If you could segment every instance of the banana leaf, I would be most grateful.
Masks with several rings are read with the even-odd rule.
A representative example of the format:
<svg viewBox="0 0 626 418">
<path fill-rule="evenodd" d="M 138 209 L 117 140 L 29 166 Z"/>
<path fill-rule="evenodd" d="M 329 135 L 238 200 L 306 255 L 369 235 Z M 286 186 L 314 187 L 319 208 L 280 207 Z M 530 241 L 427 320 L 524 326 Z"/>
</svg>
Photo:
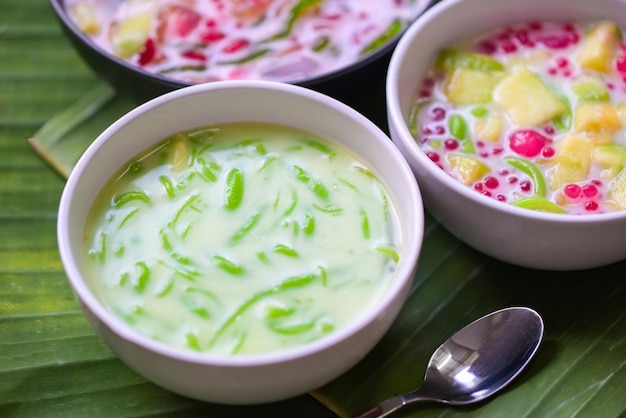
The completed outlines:
<svg viewBox="0 0 626 418">
<path fill-rule="evenodd" d="M 524 305 L 540 311 L 546 324 L 544 340 L 532 365 L 498 396 L 474 406 L 456 407 L 434 404 L 412 405 L 394 415 L 398 417 L 625 417 L 626 411 L 626 261 L 590 271 L 552 272 L 525 269 L 496 261 L 466 246 L 446 231 L 427 212 L 425 240 L 411 294 L 395 323 L 379 344 L 359 364 L 338 379 L 308 395 L 268 405 L 230 406 L 207 404 L 174 395 L 144 380 L 121 362 L 94 333 L 82 315 L 64 275 L 56 244 L 56 213 L 65 178 L 84 149 L 110 123 L 136 104 L 103 84 L 87 69 L 61 34 L 46 0 L 0 1 L 0 208 L 0 417 L 154 417 L 338 417 L 346 417 L 392 395 L 418 387 L 432 351 L 459 328 L 482 315 L 505 306 Z M 355 105 L 384 128 L 384 105 L 380 99 L 382 84 Z"/>
</svg>

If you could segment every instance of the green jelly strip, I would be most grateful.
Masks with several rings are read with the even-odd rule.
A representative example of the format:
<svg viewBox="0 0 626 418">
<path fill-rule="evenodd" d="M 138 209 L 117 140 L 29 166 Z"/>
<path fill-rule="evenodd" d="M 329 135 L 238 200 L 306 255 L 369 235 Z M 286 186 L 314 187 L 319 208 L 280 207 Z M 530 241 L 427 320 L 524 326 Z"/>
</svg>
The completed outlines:
<svg viewBox="0 0 626 418">
<path fill-rule="evenodd" d="M 157 292 L 157 296 L 159 297 L 163 297 L 170 293 L 174 286 L 174 276 L 171 276 L 166 282 L 161 289 Z"/>
<path fill-rule="evenodd" d="M 293 248 L 283 244 L 276 244 L 274 247 L 273 251 L 278 254 L 279 254 L 292 258 L 297 258 L 299 257 L 299 253 L 294 249 Z"/>
<path fill-rule="evenodd" d="M 114 250 L 114 254 L 119 257 L 123 256 L 125 254 L 126 248 L 126 247 L 122 245 L 115 249 Z"/>
<path fill-rule="evenodd" d="M 364 239 L 368 239 L 371 237 L 371 233 L 370 229 L 369 220 L 368 216 L 365 210 L 361 209 L 359 213 L 360 222 L 363 235 Z"/>
<path fill-rule="evenodd" d="M 338 215 L 342 213 L 343 209 L 339 207 L 332 205 L 321 206 L 319 205 L 314 203 L 312 206 L 317 210 L 321 212 L 330 214 L 334 215 Z"/>
<path fill-rule="evenodd" d="M 330 44 L 330 38 L 327 36 L 321 36 L 315 43 L 312 48 L 313 51 L 318 52 L 322 51 L 323 50 Z"/>
<path fill-rule="evenodd" d="M 292 227 L 293 231 L 292 230 L 294 237 L 295 237 L 299 236 L 300 230 L 300 226 L 298 222 L 297 221 L 293 221 L 292 223 Z"/>
<path fill-rule="evenodd" d="M 266 42 L 280 39 L 288 37 L 291 33 L 295 24 L 301 17 L 305 15 L 308 9 L 319 4 L 323 2 L 323 0 L 299 0 L 290 11 L 289 16 L 282 30 L 265 41 Z"/>
<path fill-rule="evenodd" d="M 390 200 L 385 187 L 378 179 L 374 173 L 367 169 L 359 167 L 355 167 L 358 171 L 368 176 L 373 182 L 373 184 L 377 190 L 381 200 L 382 204 L 382 208 L 389 235 L 390 239 L 392 235 L 392 219 L 390 207 Z"/>
<path fill-rule="evenodd" d="M 380 246 L 375 248 L 375 251 L 388 256 L 396 263 L 398 263 L 400 258 L 399 254 L 395 248 L 388 246 Z"/>
<path fill-rule="evenodd" d="M 176 193 L 176 191 L 181 191 L 185 190 L 196 175 L 200 175 L 196 172 L 192 171 L 187 171 L 185 174 L 175 185 L 174 193 Z"/>
<path fill-rule="evenodd" d="M 284 335 L 294 335 L 303 333 L 308 331 L 314 329 L 316 322 L 315 320 L 307 320 L 309 321 L 296 322 L 298 323 L 281 324 L 275 321 L 269 321 L 268 324 L 269 327 L 273 332 Z"/>
<path fill-rule="evenodd" d="M 199 271 L 193 270 L 184 270 L 176 266 L 171 265 L 162 260 L 158 260 L 158 263 L 171 270 L 175 274 L 189 281 L 194 282 L 200 275 Z"/>
<path fill-rule="evenodd" d="M 512 156 L 508 156 L 503 159 L 506 163 L 519 170 L 525 174 L 529 176 L 533 183 L 533 190 L 536 195 L 542 197 L 546 197 L 546 185 L 544 177 L 542 173 L 538 167 L 532 163 L 527 160 Z"/>
<path fill-rule="evenodd" d="M 194 298 L 189 296 L 185 296 L 182 300 L 184 304 L 189 310 L 189 311 L 198 316 L 204 319 L 210 319 L 212 316 L 209 310 Z"/>
<path fill-rule="evenodd" d="M 270 305 L 266 307 L 264 312 L 266 318 L 272 319 L 283 318 L 292 315 L 296 310 L 292 307 Z"/>
<path fill-rule="evenodd" d="M 227 209 L 234 210 L 238 208 L 243 200 L 244 190 L 244 176 L 240 169 L 235 168 L 230 170 L 227 175 L 225 188 L 224 191 L 225 205 Z"/>
<path fill-rule="evenodd" d="M 145 262 L 141 261 L 135 264 L 137 272 L 136 280 L 134 284 L 134 288 L 137 292 L 142 293 L 146 290 L 150 279 L 151 273 L 150 269 Z"/>
<path fill-rule="evenodd" d="M 215 169 L 219 170 L 219 166 L 214 163 L 210 165 L 206 163 L 206 162 L 202 157 L 198 157 L 197 160 L 200 166 L 200 170 L 198 174 L 199 174 L 201 178 L 207 182 L 217 182 L 217 175 L 211 170 Z"/>
<path fill-rule="evenodd" d="M 295 209 L 297 205 L 298 201 L 298 196 L 296 192 L 293 192 L 292 195 L 292 200 L 291 200 L 289 205 L 285 210 L 281 216 L 281 218 L 284 218 L 291 214 Z"/>
<path fill-rule="evenodd" d="M 460 114 L 454 114 L 450 116 L 448 122 L 448 126 L 450 134 L 459 140 L 461 144 L 460 149 L 461 151 L 466 153 L 471 154 L 475 153 L 475 148 L 469 134 L 469 129 L 466 121 Z"/>
<path fill-rule="evenodd" d="M 144 192 L 134 191 L 130 191 L 132 192 L 128 192 L 118 195 L 114 196 L 112 203 L 115 208 L 119 208 L 132 201 L 141 201 L 149 204 L 151 200 L 148 195 Z"/>
<path fill-rule="evenodd" d="M 382 203 L 382 207 L 384 218 L 386 225 L 389 239 L 393 238 L 393 216 L 392 218 L 390 199 L 385 188 L 382 183 L 376 180 L 374 184 L 377 189 Z"/>
<path fill-rule="evenodd" d="M 307 146 L 320 152 L 330 159 L 334 157 L 337 153 L 331 148 L 327 145 L 319 141 L 313 140 L 314 139 L 309 139 L 304 142 Z"/>
<path fill-rule="evenodd" d="M 327 269 L 322 266 L 318 266 L 319 273 L 322 280 L 322 284 L 325 288 L 327 286 L 328 278 L 328 274 Z"/>
<path fill-rule="evenodd" d="M 407 122 L 408 128 L 411 134 L 414 138 L 418 138 L 420 133 L 418 122 L 419 113 L 425 106 L 430 104 L 431 102 L 427 100 L 423 100 L 416 103 L 410 108 Z"/>
<path fill-rule="evenodd" d="M 198 339 L 197 335 L 194 334 L 190 332 L 186 334 L 186 338 L 187 346 L 193 350 L 196 351 L 202 351 L 201 345 Z"/>
<path fill-rule="evenodd" d="M 241 229 L 234 234 L 231 238 L 230 243 L 234 245 L 238 243 L 246 237 L 254 228 L 260 221 L 261 217 L 261 212 L 258 212 L 251 217 Z"/>
<path fill-rule="evenodd" d="M 189 197 L 178 210 L 175 215 L 172 221 L 172 225 L 176 225 L 182 216 L 185 211 L 187 211 L 187 209 L 191 209 L 197 212 L 201 213 L 201 210 L 200 210 L 192 205 L 197 201 L 200 196 L 198 194 L 194 194 Z"/>
<path fill-rule="evenodd" d="M 373 180 L 377 180 L 377 178 L 375 174 L 370 170 L 364 167 L 360 166 L 356 165 L 358 166 L 354 166 L 354 169 L 360 173 L 363 174 L 369 178 Z"/>
<path fill-rule="evenodd" d="M 188 257 L 181 255 L 175 251 L 173 245 L 172 245 L 167 232 L 163 227 L 159 232 L 160 241 L 162 246 L 171 257 L 179 263 L 185 265 L 193 265 L 192 261 Z"/>
<path fill-rule="evenodd" d="M 281 225 L 285 227 L 289 226 L 290 222 L 287 218 L 294 211 L 297 206 L 298 201 L 298 197 L 297 193 L 292 191 L 292 198 L 287 207 L 274 223 L 274 227 Z M 276 198 L 273 204 L 274 209 L 276 210 L 280 203 L 280 192 Z M 293 232 L 297 234 L 297 230 Z"/>
<path fill-rule="evenodd" d="M 170 178 L 164 175 L 159 176 L 159 181 L 163 186 L 167 194 L 170 198 L 174 198 L 175 196 L 175 188 Z"/>
<path fill-rule="evenodd" d="M 136 208 L 132 210 L 123 217 L 119 225 L 118 224 L 118 229 L 120 229 L 135 215 L 140 211 L 138 210 L 140 209 Z"/>
<path fill-rule="evenodd" d="M 321 200 L 326 201 L 329 199 L 329 194 L 327 188 L 318 180 L 312 178 L 310 174 L 300 166 L 295 165 L 291 167 L 291 171 L 295 178 L 299 181 L 303 183 Z"/>
<path fill-rule="evenodd" d="M 231 354 L 235 354 L 239 353 L 242 349 L 244 345 L 247 338 L 247 332 L 241 332 L 236 335 L 235 342 L 233 349 L 231 350 Z"/>
<path fill-rule="evenodd" d="M 538 197 L 528 197 L 511 203 L 512 206 L 533 210 L 541 212 L 553 213 L 564 214 L 568 212 L 561 207 L 554 203 L 544 198 Z"/>
<path fill-rule="evenodd" d="M 475 147 L 473 141 L 469 138 L 468 138 L 461 141 L 459 149 L 463 152 L 467 154 L 474 154 L 475 152 Z"/>
<path fill-rule="evenodd" d="M 324 320 L 322 321 L 318 321 L 318 324 L 322 333 L 327 334 L 335 330 L 335 325 L 328 320 Z"/>
<path fill-rule="evenodd" d="M 120 277 L 118 281 L 118 284 L 123 287 L 127 285 L 130 280 L 130 275 L 128 272 L 124 272 L 120 274 Z"/>
<path fill-rule="evenodd" d="M 313 216 L 308 214 L 304 214 L 304 219 L 301 224 L 301 227 L 305 235 L 310 236 L 314 234 L 315 230 L 315 220 Z"/>
<path fill-rule="evenodd" d="M 565 108 L 565 113 L 552 119 L 552 123 L 558 131 L 566 131 L 570 129 L 572 121 L 572 111 L 570 102 L 568 98 L 563 94 L 559 94 L 558 98 L 563 104 Z"/>
<path fill-rule="evenodd" d="M 268 48 L 264 48 L 253 52 L 248 55 L 238 59 L 233 60 L 229 60 L 219 61 L 215 63 L 218 65 L 237 65 L 249 62 L 262 57 L 268 54 L 272 50 Z"/>
<path fill-rule="evenodd" d="M 258 292 L 245 301 L 230 315 L 216 331 L 209 345 L 213 345 L 230 326 L 249 308 L 264 298 L 273 295 L 279 294 L 294 289 L 305 287 L 320 279 L 320 275 L 314 274 L 307 274 L 309 275 L 293 276 L 289 277 L 277 284 L 271 287 Z"/>
<path fill-rule="evenodd" d="M 268 265 L 271 264 L 270 260 L 266 253 L 264 252 L 258 252 L 257 255 L 257 257 L 261 263 Z"/>
<path fill-rule="evenodd" d="M 279 192 L 277 193 L 272 206 L 274 210 L 277 210 L 278 207 L 280 202 L 281 196 L 281 192 Z"/>
<path fill-rule="evenodd" d="M 346 186 L 356 192 L 359 192 L 359 190 L 357 186 L 345 179 L 341 178 L 337 180 Z"/>
<path fill-rule="evenodd" d="M 401 32 L 405 26 L 402 20 L 396 19 L 388 26 L 382 34 L 367 45 L 361 50 L 360 55 L 365 55 L 374 51 L 378 49 L 384 45 Z"/>
<path fill-rule="evenodd" d="M 474 117 L 478 118 L 482 118 L 488 115 L 489 114 L 489 110 L 484 106 L 478 106 L 473 108 L 470 112 Z"/>
<path fill-rule="evenodd" d="M 278 159 L 278 157 L 274 155 L 270 155 L 264 160 L 262 165 L 261 166 L 258 170 L 259 172 L 264 170 L 270 165 Z"/>
<path fill-rule="evenodd" d="M 245 273 L 245 269 L 243 267 L 224 257 L 219 255 L 215 255 L 211 258 L 215 263 L 215 265 L 224 271 L 232 275 L 241 275 Z"/>
<path fill-rule="evenodd" d="M 267 151 L 264 145 L 262 144 L 256 144 L 254 148 L 257 154 L 262 155 L 262 156 L 267 154 Z"/>
<path fill-rule="evenodd" d="M 177 66 L 164 69 L 158 72 L 160 74 L 167 74 L 177 72 L 198 72 L 205 71 L 207 67 L 204 65 L 184 65 L 182 66 Z"/>
<path fill-rule="evenodd" d="M 251 138 L 242 141 L 234 145 L 239 148 L 245 148 L 252 147 L 257 154 L 262 156 L 267 154 L 267 150 L 263 144 L 263 139 L 255 138 Z"/>
</svg>

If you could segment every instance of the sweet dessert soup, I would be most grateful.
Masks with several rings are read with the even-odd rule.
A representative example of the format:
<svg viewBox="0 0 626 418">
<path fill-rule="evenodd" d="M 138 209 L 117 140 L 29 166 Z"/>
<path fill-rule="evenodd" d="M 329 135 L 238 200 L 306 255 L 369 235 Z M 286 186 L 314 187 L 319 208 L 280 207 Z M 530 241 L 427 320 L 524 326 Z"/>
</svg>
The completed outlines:
<svg viewBox="0 0 626 418">
<path fill-rule="evenodd" d="M 85 231 L 84 260 L 85 276 L 94 293 L 110 311 L 145 335 L 169 345 L 221 355 L 264 353 L 305 344 L 319 339 L 347 325 L 383 297 L 402 254 L 402 242 L 395 205 L 375 173 L 341 145 L 306 131 L 281 125 L 247 122 L 209 126 L 175 134 L 132 160 L 106 184 L 92 208 Z"/>
<path fill-rule="evenodd" d="M 408 122 L 412 135 L 432 161 L 464 185 L 495 200 L 520 207 L 547 212 L 577 214 L 596 214 L 626 209 L 626 137 L 626 46 L 623 42 L 621 29 L 611 21 L 581 22 L 536 22 L 521 23 L 497 29 L 450 46 L 439 53 L 415 94 L 415 102 Z"/>
<path fill-rule="evenodd" d="M 413 0 L 126 0 L 66 0 L 66 7 L 76 26 L 105 50 L 148 71 L 192 83 L 234 79 L 294 81 L 315 77 L 342 68 L 375 51 L 401 32 L 423 10 L 423 3 Z"/>
</svg>

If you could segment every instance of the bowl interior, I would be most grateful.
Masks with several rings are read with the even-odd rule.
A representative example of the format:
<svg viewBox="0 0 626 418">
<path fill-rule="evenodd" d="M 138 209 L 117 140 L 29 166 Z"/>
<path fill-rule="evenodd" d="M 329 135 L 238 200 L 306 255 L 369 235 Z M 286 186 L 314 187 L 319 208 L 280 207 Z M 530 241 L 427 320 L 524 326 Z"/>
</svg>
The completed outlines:
<svg viewBox="0 0 626 418">
<path fill-rule="evenodd" d="M 560 0 L 531 0 L 524 2 L 513 0 L 498 0 L 496 8 L 494 0 L 448 0 L 437 4 L 427 11 L 409 28 L 393 54 L 387 79 L 388 121 L 394 137 L 410 162 L 420 162 L 421 169 L 432 168 L 430 176 L 434 176 L 444 182 L 456 191 L 474 199 L 478 199 L 487 205 L 528 217 L 547 217 L 558 221 L 564 219 L 557 215 L 525 210 L 500 204 L 473 192 L 436 168 L 415 141 L 409 131 L 407 123 L 412 104 L 419 84 L 441 48 L 492 29 L 526 21 L 567 21 L 591 21 L 610 18 L 622 27 L 626 24 L 625 4 L 619 0 L 605 0 L 591 4 L 583 0 L 570 1 L 565 8 Z M 421 170 L 420 175 L 426 174 Z"/>
<path fill-rule="evenodd" d="M 76 26 L 69 17 L 65 8 L 65 0 L 50 0 L 52 7 L 74 46 L 87 62 L 97 73 L 120 91 L 129 94 L 142 102 L 175 89 L 191 85 L 192 83 L 148 71 L 115 56 L 107 52 L 80 30 Z M 347 64 L 319 75 L 288 81 L 288 83 L 310 88 L 343 100 L 353 105 L 358 104 L 363 98 L 362 90 L 359 85 L 376 80 L 383 81 L 391 53 L 404 32 L 404 30 L 389 39 L 375 50 L 358 58 Z M 433 4 L 435 0 L 414 0 L 414 5 L 416 12 L 416 18 Z M 138 86 L 124 78 L 139 79 L 141 83 L 148 83 L 151 87 Z"/>
<path fill-rule="evenodd" d="M 289 125 L 312 131 L 342 144 L 356 153 L 374 169 L 388 188 L 397 208 L 403 236 L 403 260 L 386 295 L 378 301 L 373 310 L 350 326 L 333 334 L 318 344 L 292 350 L 301 354 L 327 346 L 361 329 L 381 315 L 390 304 L 396 303 L 411 281 L 422 241 L 423 219 L 420 194 L 412 172 L 397 150 L 382 131 L 360 114 L 337 101 L 314 91 L 282 83 L 249 81 L 211 83 L 189 87 L 162 96 L 137 108 L 114 123 L 89 147 L 72 172 L 61 201 L 59 225 L 59 245 L 70 282 L 80 298 L 114 330 L 129 339 L 173 355 L 193 358 L 195 353 L 185 353 L 162 346 L 137 335 L 109 313 L 105 311 L 83 280 L 81 264 L 82 229 L 92 202 L 111 174 L 131 157 L 171 134 L 194 127 L 238 121 L 258 121 Z M 282 354 L 267 354 L 264 358 L 280 358 Z M 195 360 L 207 361 L 211 356 L 202 355 Z"/>
</svg>

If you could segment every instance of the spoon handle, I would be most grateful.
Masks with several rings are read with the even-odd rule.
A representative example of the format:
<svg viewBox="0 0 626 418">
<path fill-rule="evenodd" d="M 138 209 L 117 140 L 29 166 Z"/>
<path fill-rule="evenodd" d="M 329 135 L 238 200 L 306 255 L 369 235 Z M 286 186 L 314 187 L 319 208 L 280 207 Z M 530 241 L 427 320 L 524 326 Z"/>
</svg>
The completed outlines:
<svg viewBox="0 0 626 418">
<path fill-rule="evenodd" d="M 378 418 L 382 416 L 383 411 L 381 406 L 379 405 L 375 405 L 364 411 L 356 415 L 354 415 L 350 418 Z"/>
<path fill-rule="evenodd" d="M 389 416 L 392 413 L 409 403 L 414 403 L 422 401 L 427 401 L 430 399 L 423 398 L 417 395 L 416 390 L 415 392 L 393 396 L 380 403 L 373 406 L 351 417 L 352 418 L 381 418 Z"/>
</svg>

